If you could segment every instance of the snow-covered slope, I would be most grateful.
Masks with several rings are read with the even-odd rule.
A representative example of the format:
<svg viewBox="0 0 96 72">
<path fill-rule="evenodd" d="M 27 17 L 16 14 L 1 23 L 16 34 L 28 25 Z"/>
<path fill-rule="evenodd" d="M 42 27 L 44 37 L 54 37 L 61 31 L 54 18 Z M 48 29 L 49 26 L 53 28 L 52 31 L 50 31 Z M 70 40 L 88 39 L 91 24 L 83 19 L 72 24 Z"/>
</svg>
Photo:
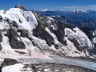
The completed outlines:
<svg viewBox="0 0 96 72">
<path fill-rule="evenodd" d="M 51 58 L 48 56 L 53 55 L 65 56 L 78 57 L 85 57 L 90 56 L 90 52 L 89 51 L 93 49 L 92 44 L 90 40 L 84 32 L 77 27 L 72 29 L 70 28 L 66 28 L 63 24 L 58 22 L 58 21 L 51 17 L 46 17 L 34 14 L 32 11 L 26 11 L 19 8 L 10 8 L 10 9 L 5 11 L 3 10 L 0 11 L 0 55 L 1 63 L 0 63 L 1 65 L 5 58 L 17 60 L 19 58 L 29 57 L 36 58 Z M 4 70 L 3 72 L 5 72 Z"/>
<path fill-rule="evenodd" d="M 34 15 L 31 11 L 24 11 L 18 8 L 12 8 L 6 11 L 1 11 L 0 15 L 2 18 L 6 20 L 7 19 L 10 21 L 8 22 L 15 21 L 17 23 L 18 27 L 23 28 L 29 30 L 31 30 L 35 28 L 38 24 L 36 19 Z"/>
</svg>

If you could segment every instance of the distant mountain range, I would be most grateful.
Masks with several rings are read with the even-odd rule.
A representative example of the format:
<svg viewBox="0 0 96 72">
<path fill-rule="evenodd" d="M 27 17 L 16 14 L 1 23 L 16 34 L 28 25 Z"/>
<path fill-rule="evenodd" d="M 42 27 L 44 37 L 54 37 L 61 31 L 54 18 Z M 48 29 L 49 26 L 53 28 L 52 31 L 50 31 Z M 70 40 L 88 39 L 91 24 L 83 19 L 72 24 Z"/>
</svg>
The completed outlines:
<svg viewBox="0 0 96 72">
<path fill-rule="evenodd" d="M 95 29 L 96 27 L 96 11 L 89 10 L 87 11 L 83 12 L 85 11 L 73 11 L 75 12 L 71 11 L 39 11 L 40 14 L 44 16 L 60 16 L 65 19 L 70 23 L 76 25 L 74 26 L 82 27 L 86 27 L 91 29 Z"/>
</svg>

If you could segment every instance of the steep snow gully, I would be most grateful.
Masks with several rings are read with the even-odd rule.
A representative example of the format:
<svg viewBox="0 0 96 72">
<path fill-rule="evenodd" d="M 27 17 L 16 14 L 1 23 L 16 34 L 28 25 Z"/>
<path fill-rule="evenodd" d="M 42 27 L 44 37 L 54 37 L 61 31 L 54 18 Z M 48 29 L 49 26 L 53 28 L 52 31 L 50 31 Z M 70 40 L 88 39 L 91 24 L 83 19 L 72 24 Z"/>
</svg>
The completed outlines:
<svg viewBox="0 0 96 72">
<path fill-rule="evenodd" d="M 91 69 L 96 71 L 96 63 L 88 61 L 78 60 L 80 59 L 76 60 L 68 58 L 64 58 L 64 56 L 73 57 L 91 57 L 95 58 L 92 56 L 91 56 L 90 52 L 93 48 L 92 42 L 90 40 L 86 34 L 81 30 L 77 27 L 73 28 L 73 29 L 65 27 L 63 24 L 61 24 L 52 17 L 47 17 L 41 16 L 37 13 L 32 13 L 32 11 L 24 10 L 23 10 L 19 8 L 9 8 L 11 9 L 4 11 L 6 10 L 1 10 L 0 13 L 0 65 L 3 69 L 2 68 L 2 72 L 13 72 L 10 70 L 14 70 L 14 66 L 16 66 L 15 67 L 17 71 L 13 71 L 16 72 L 20 72 L 18 66 L 23 67 L 23 64 L 17 63 L 21 60 L 18 59 L 29 59 L 29 64 L 30 62 L 30 58 L 41 59 L 42 61 L 36 60 L 35 63 L 36 61 L 38 62 L 36 63 L 41 62 L 43 63 L 43 59 L 45 59 L 45 63 L 47 62 L 47 58 L 49 61 L 53 61 L 53 62 L 57 60 L 57 62 L 60 61 L 64 64 L 81 66 L 82 67 Z M 7 60 L 11 60 L 12 58 L 11 64 L 10 62 L 8 63 L 4 62 Z M 60 58 L 56 58 L 54 59 L 55 56 L 56 57 L 59 56 Z M 54 57 L 50 57 L 52 54 Z M 11 65 L 14 65 L 13 67 L 9 66 Z M 75 62 L 77 64 L 72 64 Z M 63 62 L 65 61 L 66 63 Z M 25 61 L 24 63 L 26 63 Z"/>
</svg>

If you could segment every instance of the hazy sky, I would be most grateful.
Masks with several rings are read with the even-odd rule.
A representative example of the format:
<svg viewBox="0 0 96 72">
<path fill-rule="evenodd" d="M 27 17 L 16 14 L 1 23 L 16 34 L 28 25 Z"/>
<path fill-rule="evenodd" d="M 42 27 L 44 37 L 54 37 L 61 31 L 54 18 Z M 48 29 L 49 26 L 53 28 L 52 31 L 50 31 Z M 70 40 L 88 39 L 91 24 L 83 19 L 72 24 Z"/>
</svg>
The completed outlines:
<svg viewBox="0 0 96 72">
<path fill-rule="evenodd" d="M 30 9 L 37 8 L 41 8 L 54 9 L 63 9 L 64 8 L 66 10 L 70 10 L 75 8 L 82 9 L 92 9 L 96 10 L 96 0 L 0 0 L 0 9 L 6 9 L 12 7 L 13 7 L 17 4 L 20 4 Z"/>
</svg>

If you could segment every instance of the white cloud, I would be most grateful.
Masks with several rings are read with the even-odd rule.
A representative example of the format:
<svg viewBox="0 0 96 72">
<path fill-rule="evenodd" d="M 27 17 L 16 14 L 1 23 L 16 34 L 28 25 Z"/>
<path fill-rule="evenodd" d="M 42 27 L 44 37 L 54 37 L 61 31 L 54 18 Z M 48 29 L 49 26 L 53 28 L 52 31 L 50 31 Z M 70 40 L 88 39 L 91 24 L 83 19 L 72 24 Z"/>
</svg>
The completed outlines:
<svg viewBox="0 0 96 72">
<path fill-rule="evenodd" d="M 46 7 L 45 9 L 41 9 L 41 11 L 48 11 L 48 9 Z"/>
<path fill-rule="evenodd" d="M 83 11 L 90 10 L 96 10 L 96 5 L 88 5 L 86 6 L 64 6 L 64 9 L 69 10 L 85 10 Z"/>
</svg>

